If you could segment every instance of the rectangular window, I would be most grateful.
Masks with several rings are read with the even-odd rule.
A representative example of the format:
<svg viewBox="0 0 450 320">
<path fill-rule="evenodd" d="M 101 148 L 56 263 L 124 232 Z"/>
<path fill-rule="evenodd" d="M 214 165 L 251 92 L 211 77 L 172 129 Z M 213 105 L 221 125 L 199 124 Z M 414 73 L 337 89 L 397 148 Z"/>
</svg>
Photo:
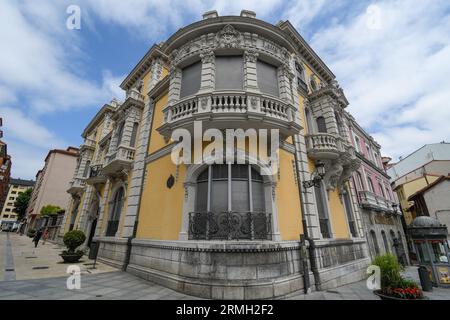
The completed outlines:
<svg viewBox="0 0 450 320">
<path fill-rule="evenodd" d="M 257 62 L 257 76 L 258 86 L 261 92 L 269 94 L 276 96 L 279 96 L 278 79 L 278 71 L 277 67 L 259 60 Z"/>
<path fill-rule="evenodd" d="M 182 69 L 181 89 L 180 94 L 180 98 L 192 95 L 198 92 L 200 88 L 201 74 L 202 64 L 200 60 Z"/>
<path fill-rule="evenodd" d="M 216 56 L 215 61 L 215 86 L 216 90 L 224 90 L 229 89 L 242 90 L 243 88 L 244 69 L 243 58 L 242 56 Z"/>
</svg>

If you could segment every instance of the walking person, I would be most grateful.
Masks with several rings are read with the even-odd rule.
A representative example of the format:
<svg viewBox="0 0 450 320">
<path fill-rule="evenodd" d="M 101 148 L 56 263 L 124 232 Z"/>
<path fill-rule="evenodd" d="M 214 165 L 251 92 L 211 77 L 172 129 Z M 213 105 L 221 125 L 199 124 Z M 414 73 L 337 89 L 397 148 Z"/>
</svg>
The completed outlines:
<svg viewBox="0 0 450 320">
<path fill-rule="evenodd" d="M 48 228 L 46 228 L 44 233 L 43 234 L 42 239 L 43 237 L 43 244 L 44 246 L 49 236 L 49 232 Z"/>
<path fill-rule="evenodd" d="M 35 244 L 35 248 L 36 248 L 40 239 L 42 235 L 43 234 L 42 229 L 39 229 L 36 233 L 33 239 L 33 241 Z"/>
</svg>

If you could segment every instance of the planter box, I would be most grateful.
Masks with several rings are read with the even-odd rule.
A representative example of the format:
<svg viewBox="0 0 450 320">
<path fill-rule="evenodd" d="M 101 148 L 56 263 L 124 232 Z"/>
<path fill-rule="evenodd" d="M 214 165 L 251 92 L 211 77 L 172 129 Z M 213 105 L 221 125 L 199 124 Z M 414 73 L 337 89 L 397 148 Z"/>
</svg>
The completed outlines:
<svg viewBox="0 0 450 320">
<path fill-rule="evenodd" d="M 381 300 L 394 300 L 407 301 L 412 300 L 410 301 L 419 300 L 429 300 L 429 298 L 424 296 L 422 298 L 416 299 L 405 299 L 393 296 L 387 295 L 384 294 L 379 291 L 373 291 L 374 294 L 380 297 Z"/>
</svg>

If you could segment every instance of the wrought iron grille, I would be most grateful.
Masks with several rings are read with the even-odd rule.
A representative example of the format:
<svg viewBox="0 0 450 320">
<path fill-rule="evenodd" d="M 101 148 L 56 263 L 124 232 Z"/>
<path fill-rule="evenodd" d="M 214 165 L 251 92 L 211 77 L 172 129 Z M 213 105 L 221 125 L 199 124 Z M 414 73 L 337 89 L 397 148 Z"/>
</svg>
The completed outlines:
<svg viewBox="0 0 450 320">
<path fill-rule="evenodd" d="M 193 212 L 189 214 L 189 239 L 192 240 L 271 240 L 271 215 L 264 212 L 234 212 Z"/>
</svg>

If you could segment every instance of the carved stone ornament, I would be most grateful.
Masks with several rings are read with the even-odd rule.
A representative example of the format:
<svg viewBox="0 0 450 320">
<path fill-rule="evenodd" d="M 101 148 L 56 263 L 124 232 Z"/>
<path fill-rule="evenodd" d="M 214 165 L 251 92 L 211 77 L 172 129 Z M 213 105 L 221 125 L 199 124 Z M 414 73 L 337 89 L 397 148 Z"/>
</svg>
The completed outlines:
<svg viewBox="0 0 450 320">
<path fill-rule="evenodd" d="M 256 109 L 257 107 L 257 98 L 255 97 L 251 97 L 250 99 L 250 103 L 253 109 Z"/>
<path fill-rule="evenodd" d="M 247 62 L 256 63 L 258 57 L 258 53 L 254 50 L 249 50 L 245 51 L 245 61 Z"/>
<path fill-rule="evenodd" d="M 205 110 L 207 107 L 208 102 L 207 98 L 202 98 L 200 101 L 202 109 Z"/>
<path fill-rule="evenodd" d="M 241 34 L 230 25 L 226 25 L 216 36 L 218 47 L 223 48 L 234 48 L 239 46 L 242 40 Z"/>
<path fill-rule="evenodd" d="M 200 55 L 200 57 L 202 61 L 202 63 L 210 63 L 214 62 L 215 56 L 214 52 L 211 50 L 207 50 L 209 51 L 202 52 Z"/>
</svg>

